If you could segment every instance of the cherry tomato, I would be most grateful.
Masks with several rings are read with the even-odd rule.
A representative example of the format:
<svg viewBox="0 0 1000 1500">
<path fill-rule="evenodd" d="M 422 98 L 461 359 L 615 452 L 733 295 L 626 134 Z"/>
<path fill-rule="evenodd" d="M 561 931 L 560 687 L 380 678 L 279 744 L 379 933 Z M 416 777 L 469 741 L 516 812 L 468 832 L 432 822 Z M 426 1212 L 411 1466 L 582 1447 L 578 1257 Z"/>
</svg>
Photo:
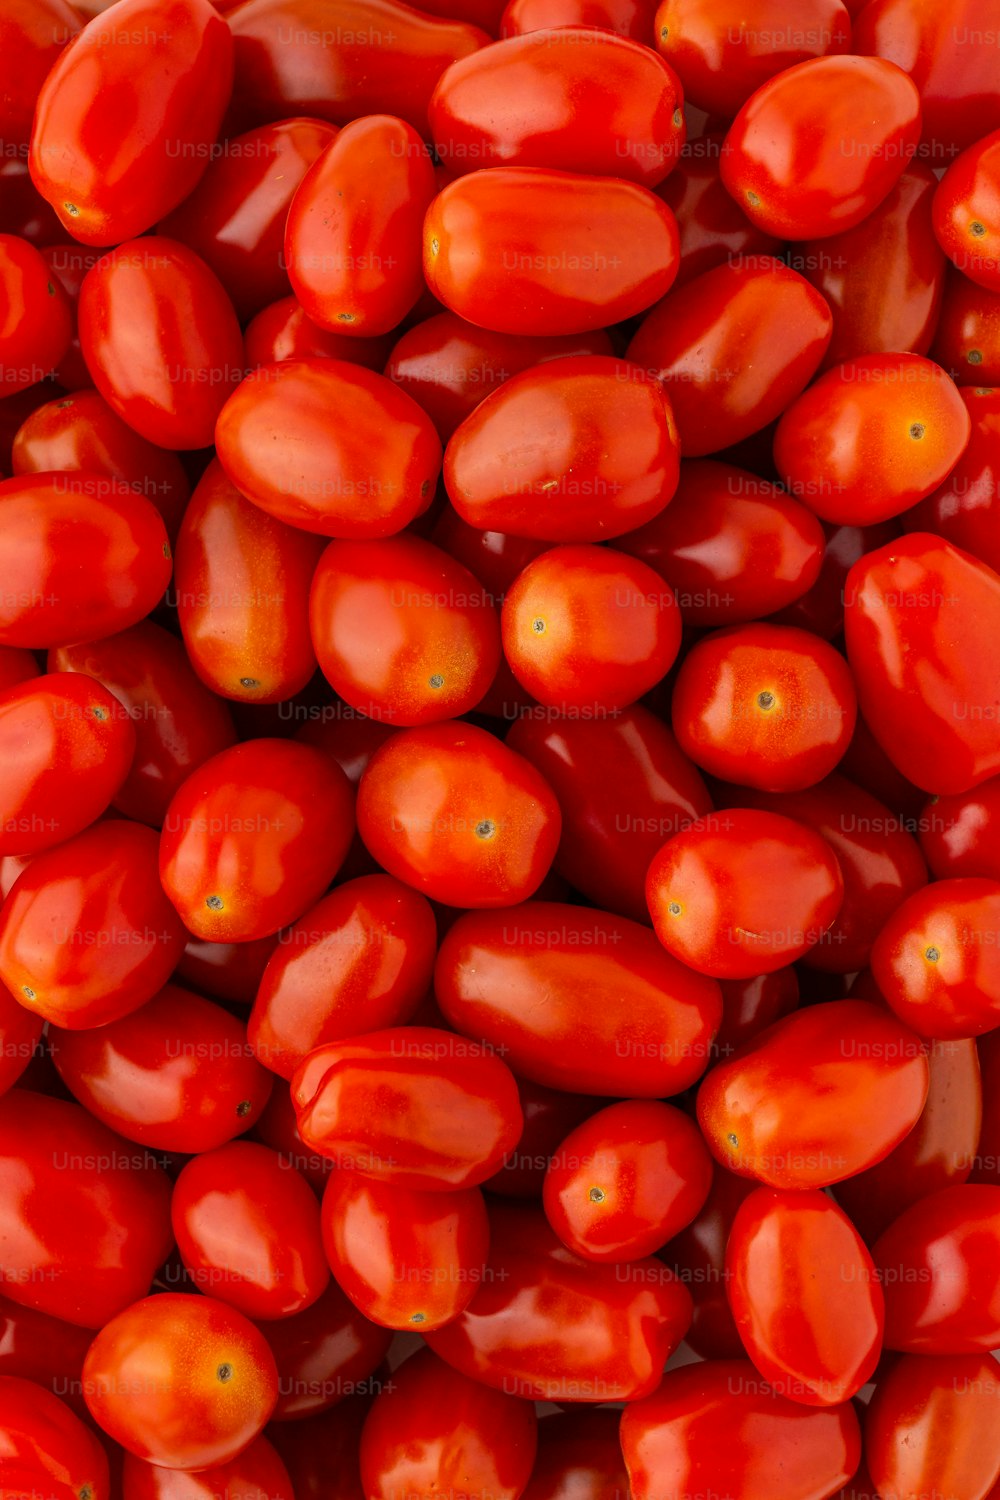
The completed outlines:
<svg viewBox="0 0 1000 1500">
<path fill-rule="evenodd" d="M 726 1290 L 730 1277 L 725 1265 L 726 1248 L 733 1221 L 740 1204 L 757 1187 L 753 1182 L 727 1171 L 716 1164 L 710 1191 L 702 1210 L 690 1224 L 679 1232 L 660 1253 L 663 1260 L 673 1268 L 678 1279 L 689 1291 L 693 1300 L 693 1319 L 685 1338 L 690 1348 L 706 1359 L 743 1359 L 745 1351 L 730 1310 Z"/>
<path fill-rule="evenodd" d="M 865 1455 L 878 1495 L 910 1500 L 929 1494 L 986 1497 L 1000 1474 L 1000 1389 L 995 1361 L 988 1356 L 967 1354 L 947 1357 L 905 1356 L 880 1378 L 865 1423 Z"/>
<path fill-rule="evenodd" d="M 287 1431 L 286 1423 L 292 1419 L 295 1429 L 305 1420 L 338 1404 L 352 1406 L 360 1395 L 369 1399 L 383 1386 L 377 1371 L 390 1345 L 392 1334 L 363 1317 L 332 1278 L 320 1298 L 302 1313 L 259 1324 L 277 1364 L 279 1396 L 272 1418 L 279 1428 L 268 1427 L 269 1436 Z M 360 1431 L 360 1419 L 355 1419 L 355 1447 Z M 296 1500 L 301 1499 L 296 1485 Z"/>
<path fill-rule="evenodd" d="M 25 240 L 11 234 L 0 234 L 0 286 L 3 290 L 4 306 L 3 324 L 0 328 L 0 394 L 5 396 L 25 390 L 50 375 L 68 348 L 72 332 L 72 321 L 69 303 L 58 281 L 53 279 L 39 251 Z"/>
<path fill-rule="evenodd" d="M 990 291 L 1000 291 L 1000 130 L 994 130 L 971 146 L 949 166 L 936 191 L 933 206 L 934 229 L 941 246 L 951 261 L 966 278 Z"/>
<path fill-rule="evenodd" d="M 466 913 L 455 922 L 441 942 L 435 977 L 435 994 L 449 1023 L 498 1049 L 520 1076 L 557 1088 L 583 1091 L 598 1097 L 660 1098 L 682 1092 L 698 1079 L 707 1065 L 711 1042 L 722 1016 L 719 986 L 683 966 L 664 951 L 651 932 L 626 919 L 547 901 L 496 913 Z"/>
<path fill-rule="evenodd" d="M 63 1401 L 34 1382 L 9 1375 L 0 1375 L 0 1411 L 3 1423 L 3 1445 L 0 1454 L 0 1489 L 13 1500 L 45 1496 L 51 1500 L 109 1500 L 111 1493 L 107 1458 L 99 1441 Z"/>
<path fill-rule="evenodd" d="M 277 1401 L 277 1370 L 264 1336 L 238 1311 L 211 1297 L 166 1293 L 140 1300 L 106 1323 L 93 1341 L 84 1366 L 84 1391 L 91 1414 L 105 1432 L 135 1456 L 169 1469 L 198 1470 L 226 1463 L 243 1451 L 260 1433 Z"/>
<path fill-rule="evenodd" d="M 122 1473 L 122 1500 L 220 1500 L 296 1500 L 286 1468 L 275 1450 L 264 1437 L 258 1437 L 245 1451 L 227 1463 L 206 1469 L 196 1474 L 162 1468 L 126 1453 Z"/>
<path fill-rule="evenodd" d="M 118 1137 L 76 1104 L 16 1088 L 0 1099 L 0 1266 L 4 1293 L 18 1303 L 85 1328 L 101 1327 L 145 1293 L 172 1245 L 169 1217 L 170 1182 L 146 1153 L 130 1151 Z"/>
<path fill-rule="evenodd" d="M 509 0 L 500 20 L 499 36 L 505 37 L 525 34 L 543 29 L 584 26 L 602 29 L 648 44 L 655 10 L 655 0 Z"/>
<path fill-rule="evenodd" d="M 627 1494 L 628 1482 L 618 1438 L 619 1414 L 616 1410 L 593 1409 L 562 1412 L 541 1417 L 538 1424 L 538 1450 L 530 1481 L 523 1493 L 524 1500 L 564 1500 L 570 1493 L 578 1500 L 612 1500 Z"/>
<path fill-rule="evenodd" d="M 977 285 L 952 268 L 947 276 L 939 317 L 931 350 L 932 357 L 947 370 L 960 386 L 971 385 L 974 389 L 969 394 L 983 395 L 983 387 L 995 384 L 1000 378 L 1000 291 L 986 289 Z"/>
<path fill-rule="evenodd" d="M 309 320 L 297 300 L 291 295 L 272 303 L 258 312 L 245 329 L 244 342 L 247 366 L 251 370 L 263 365 L 292 360 L 327 357 L 361 365 L 375 372 L 381 372 L 392 347 L 392 337 L 362 338 L 320 328 Z"/>
<path fill-rule="evenodd" d="M 959 393 L 971 416 L 971 437 L 965 452 L 938 488 L 902 518 L 906 531 L 930 531 L 970 553 L 995 571 L 1000 567 L 1000 546 L 997 541 L 996 508 L 1000 503 L 1000 461 L 997 456 L 1000 433 L 1000 391 L 965 387 Z"/>
<path fill-rule="evenodd" d="M 81 29 L 81 20 L 76 10 L 64 0 L 11 0 L 0 19 L 0 46 L 5 62 L 5 84 L 0 112 L 0 135 L 7 148 L 26 145 L 29 140 L 36 101 L 45 77 L 65 46 Z"/>
<path fill-rule="evenodd" d="M 926 1052 L 917 1036 L 880 1007 L 862 1001 L 842 1000 L 809 1006 L 775 1023 L 710 1072 L 698 1093 L 698 1119 L 710 1149 L 728 1169 L 778 1188 L 796 1190 L 826 1186 L 857 1174 L 887 1156 L 911 1130 L 923 1110 L 930 1084 Z M 774 1103 L 765 1113 L 759 1107 L 764 1096 Z"/>
<path fill-rule="evenodd" d="M 615 177 L 585 176 L 544 168 L 517 166 L 475 171 L 450 183 L 431 204 L 424 225 L 424 273 L 431 292 L 453 312 L 478 325 L 504 333 L 542 335 L 577 334 L 616 323 L 650 307 L 669 290 L 677 271 L 678 239 L 674 216 L 661 200 L 643 186 Z"/>
</svg>

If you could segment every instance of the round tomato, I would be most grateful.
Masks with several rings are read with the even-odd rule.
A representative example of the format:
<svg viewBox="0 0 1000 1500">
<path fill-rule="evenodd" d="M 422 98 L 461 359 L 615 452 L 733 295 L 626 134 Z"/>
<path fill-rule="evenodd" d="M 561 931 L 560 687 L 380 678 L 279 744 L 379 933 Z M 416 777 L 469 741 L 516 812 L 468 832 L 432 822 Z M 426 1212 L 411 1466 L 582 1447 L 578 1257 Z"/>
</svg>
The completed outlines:
<svg viewBox="0 0 1000 1500">
<path fill-rule="evenodd" d="M 991 291 L 1000 291 L 1000 130 L 995 130 L 972 145 L 948 167 L 936 190 L 933 207 L 934 227 L 939 242 L 951 261 L 965 277 Z"/>
<path fill-rule="evenodd" d="M 997 947 L 997 935 L 1000 930 L 1000 881 L 968 878 L 936 881 L 912 894 L 889 918 L 875 942 L 871 957 L 873 977 L 886 1001 L 903 1022 L 924 1037 L 962 1038 L 987 1032 L 1000 1025 L 1000 952 Z"/>
</svg>

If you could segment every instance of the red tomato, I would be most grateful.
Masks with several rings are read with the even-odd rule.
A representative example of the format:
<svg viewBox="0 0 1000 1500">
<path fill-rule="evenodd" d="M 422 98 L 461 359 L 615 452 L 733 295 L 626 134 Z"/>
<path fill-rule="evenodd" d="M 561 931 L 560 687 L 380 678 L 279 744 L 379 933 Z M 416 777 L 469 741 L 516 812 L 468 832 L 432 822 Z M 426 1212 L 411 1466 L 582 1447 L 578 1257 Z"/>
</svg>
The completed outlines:
<svg viewBox="0 0 1000 1500">
<path fill-rule="evenodd" d="M 658 1098 L 682 1092 L 698 1079 L 708 1062 L 711 1042 L 722 1016 L 719 986 L 672 959 L 647 929 L 620 917 L 549 902 L 537 902 L 499 913 L 466 913 L 451 926 L 440 947 L 434 989 L 443 1013 L 452 1025 L 500 1050 L 519 1075 L 554 1088 L 584 1091 L 598 1097 Z"/>
<path fill-rule="evenodd" d="M 432 541 L 462 563 L 485 588 L 493 604 L 499 607 L 508 589 L 526 565 L 548 548 L 546 543 L 495 531 L 477 529 L 461 519 L 451 505 L 444 504 L 431 534 Z"/>
<path fill-rule="evenodd" d="M 259 1324 L 278 1367 L 279 1398 L 273 1415 L 278 1428 L 267 1428 L 270 1436 L 287 1431 L 286 1421 L 296 1428 L 308 1417 L 327 1411 L 336 1404 L 352 1406 L 360 1395 L 370 1397 L 382 1387 L 377 1371 L 389 1347 L 393 1335 L 362 1316 L 333 1279 L 319 1299 L 303 1313 Z M 355 1447 L 360 1433 L 360 1413 L 355 1420 Z M 295 1500 L 302 1500 L 297 1484 Z"/>
<path fill-rule="evenodd" d="M 685 458 L 701 456 L 730 446 L 771 423 L 804 388 L 817 369 L 831 338 L 832 318 L 824 298 L 798 273 L 768 255 L 753 255 L 714 268 L 686 283 L 651 311 L 628 345 L 627 358 L 663 382 L 672 406 Z"/>
<path fill-rule="evenodd" d="M 522 1119 L 514 1078 L 506 1064 L 490 1048 L 429 1026 L 380 1030 L 316 1049 L 297 1070 L 291 1082 L 299 1129 L 305 1143 L 332 1157 L 341 1169 L 417 1191 L 457 1190 L 472 1187 L 490 1177 L 520 1136 Z M 432 1093 L 436 1108 L 428 1112 L 425 1101 Z"/>
<path fill-rule="evenodd" d="M 87 1412 L 82 1397 L 82 1369 L 84 1358 L 93 1336 L 93 1330 L 81 1328 L 22 1305 L 0 1294 L 0 1375 L 22 1377 L 58 1394 L 78 1415 Z"/>
<path fill-rule="evenodd" d="M 17 1081 L 39 1050 L 44 1019 L 20 1005 L 6 987 L 0 983 L 0 1095 L 6 1093 Z"/>
<path fill-rule="evenodd" d="M 755 1183 L 716 1166 L 709 1195 L 699 1215 L 664 1247 L 660 1257 L 673 1267 L 679 1281 L 691 1292 L 694 1308 L 692 1322 L 685 1339 L 692 1350 L 707 1359 L 743 1359 L 745 1350 L 732 1317 L 726 1293 L 729 1278 L 725 1266 L 725 1253 L 733 1221 L 741 1202 L 757 1188 Z"/>
<path fill-rule="evenodd" d="M 728 260 L 754 254 L 774 254 L 781 242 L 752 224 L 724 187 L 718 170 L 724 136 L 714 133 L 684 144 L 676 167 L 657 190 L 677 218 L 680 242 L 680 263 L 675 287 Z"/>
<path fill-rule="evenodd" d="M 552 1089 L 529 1080 L 517 1078 L 517 1086 L 524 1122 L 516 1147 L 507 1154 L 501 1167 L 483 1186 L 490 1192 L 508 1198 L 541 1198 L 548 1165 L 566 1134 L 592 1112 L 594 1102 L 588 1097 Z"/>
<path fill-rule="evenodd" d="M 982 387 L 991 385 L 1000 380 L 1000 292 L 978 286 L 952 268 L 948 274 L 931 352 L 933 358 L 946 369 L 961 386 L 974 386 L 968 394 L 983 395 Z"/>
<path fill-rule="evenodd" d="M 10 0 L 0 20 L 0 48 L 5 62 L 5 83 L 0 111 L 0 135 L 6 147 L 23 146 L 29 141 L 36 100 L 46 76 L 65 46 L 80 31 L 81 21 L 76 9 L 64 0 Z"/>
<path fill-rule="evenodd" d="M 160 848 L 160 877 L 165 891 L 194 935 L 216 941 L 247 941 L 268 936 L 295 921 L 326 890 L 342 862 L 354 830 L 350 788 L 342 772 L 327 757 L 309 747 L 277 739 L 250 740 L 212 757 L 190 775 L 175 795 L 166 814 Z"/>
<path fill-rule="evenodd" d="M 996 836 L 995 820 L 1000 816 L 1000 778 L 995 778 L 966 793 L 932 798 L 919 821 L 919 833 L 922 849 L 933 873 L 939 880 L 966 877 L 980 877 L 1000 881 L 1000 844 Z"/>
<path fill-rule="evenodd" d="M 69 841 L 35 856 L 4 904 L 0 918 L 0 978 L 22 1003 L 55 1025 L 74 1030 L 104 1025 L 137 1010 L 164 985 L 177 964 L 184 942 L 184 927 L 164 894 L 156 874 L 157 837 L 151 828 L 121 820 L 99 822 Z"/>
<path fill-rule="evenodd" d="M 811 589 L 794 603 L 772 617 L 772 623 L 798 626 L 831 641 L 842 633 L 844 622 L 844 587 L 850 567 L 863 555 L 899 535 L 899 524 L 894 520 L 862 528 L 821 523 L 825 538 L 825 550 L 818 579 Z"/>
<path fill-rule="evenodd" d="M 71 392 L 92 388 L 93 381 L 82 355 L 77 324 L 79 295 L 84 277 L 100 257 L 100 251 L 93 248 L 85 248 L 75 242 L 46 244 L 42 251 L 43 259 L 65 294 L 71 308 L 73 331 L 68 347 L 55 369 L 56 378 L 60 386 Z M 58 224 L 50 207 L 31 189 L 35 202 Z M 27 163 L 19 163 L 23 168 L 27 177 Z M 41 243 L 42 239 L 35 239 L 33 243 Z M 0 177 L 4 169 L 0 165 Z"/>
<path fill-rule="evenodd" d="M 23 648 L 0 646 L 0 691 L 6 692 L 10 688 L 38 677 L 40 673 L 38 663 L 33 653 Z"/>
<path fill-rule="evenodd" d="M 336 134 L 333 127 L 323 120 L 296 118 L 262 126 L 213 148 L 210 163 L 193 192 L 158 225 L 158 232 L 189 247 L 205 262 L 225 287 L 241 322 L 289 292 L 289 279 L 282 259 L 285 218 L 299 183 Z"/>
<path fill-rule="evenodd" d="M 563 1500 L 571 1494 L 578 1500 L 614 1500 L 627 1494 L 628 1482 L 618 1438 L 619 1412 L 611 1409 L 582 1409 L 543 1416 L 538 1422 L 538 1450 L 531 1478 L 523 1493 L 524 1500 Z"/>
<path fill-rule="evenodd" d="M 107 809 L 129 772 L 137 740 L 130 718 L 116 698 L 98 683 L 73 673 L 50 673 L 0 692 L 0 760 L 5 772 L 0 798 L 0 852 L 28 856 L 62 842 L 83 831 Z"/>
<path fill-rule="evenodd" d="M 583 1259 L 600 1263 L 634 1261 L 660 1248 L 701 1211 L 712 1183 L 712 1161 L 694 1123 L 676 1107 L 655 1101 L 626 1101 L 599 1110 L 565 1137 L 549 1164 L 542 1193 L 545 1215 L 562 1242 Z"/>
<path fill-rule="evenodd" d="M 652 1396 L 624 1410 L 620 1437 L 633 1497 L 640 1500 L 667 1495 L 708 1494 L 753 1497 L 775 1494 L 776 1471 L 782 1500 L 822 1500 L 850 1477 L 860 1462 L 861 1442 L 857 1419 L 849 1403 L 823 1410 L 812 1410 L 775 1393 L 747 1360 L 726 1360 L 692 1365 L 669 1373 Z"/>
<path fill-rule="evenodd" d="M 161 1468 L 126 1453 L 122 1473 L 122 1500 L 221 1500 L 282 1500 L 296 1500 L 287 1470 L 275 1450 L 265 1438 L 259 1436 L 244 1452 L 225 1464 L 213 1466 L 196 1474 Z"/>
<path fill-rule="evenodd" d="M 337 1282 L 367 1319 L 389 1328 L 428 1332 L 451 1321 L 468 1305 L 485 1276 L 490 1229 L 482 1193 L 476 1188 L 447 1193 L 406 1190 L 392 1182 L 383 1183 L 335 1170 L 325 1189 L 322 1207 L 323 1246 Z"/>
<path fill-rule="evenodd" d="M 808 1406 L 828 1407 L 847 1401 L 868 1381 L 875 1369 L 882 1345 L 884 1301 L 872 1259 L 847 1215 L 822 1191 L 790 1192 L 761 1187 L 744 1200 L 735 1217 L 726 1250 L 727 1293 L 739 1333 L 754 1364 L 776 1393 Z"/>
<path fill-rule="evenodd" d="M 1000 504 L 1000 460 L 997 455 L 1000 441 L 1000 391 L 965 386 L 959 393 L 971 416 L 971 438 L 963 455 L 939 487 L 902 518 L 906 531 L 930 531 L 968 552 L 996 571 L 1000 566 L 1000 545 L 998 541 L 997 508 Z"/>
<path fill-rule="evenodd" d="M 0 1101 L 0 1259 L 4 1292 L 16 1302 L 85 1328 L 100 1327 L 146 1293 L 156 1271 L 170 1252 L 169 1181 L 146 1153 L 129 1151 L 118 1137 L 77 1105 L 20 1089 L 9 1092 Z"/>
<path fill-rule="evenodd" d="M 796 1190 L 826 1186 L 857 1174 L 887 1156 L 911 1130 L 925 1106 L 929 1085 L 928 1059 L 919 1038 L 881 1008 L 861 1001 L 843 1000 L 809 1006 L 777 1022 L 711 1071 L 698 1093 L 698 1119 L 711 1151 L 729 1169 L 777 1188 Z M 773 1099 L 774 1107 L 761 1111 L 762 1097 Z"/>
<path fill-rule="evenodd" d="M 0 286 L 3 290 L 4 308 L 3 322 L 0 326 L 0 394 L 7 396 L 27 389 L 50 376 L 69 346 L 73 328 L 69 303 L 58 281 L 54 280 L 39 251 L 23 239 L 11 234 L 0 234 Z"/>
<path fill-rule="evenodd" d="M 216 435 L 218 456 L 230 479 L 248 499 L 272 516 L 307 531 L 353 539 L 384 537 L 399 531 L 418 515 L 432 498 L 440 463 L 440 445 L 429 419 L 410 397 L 379 375 L 339 359 L 301 359 L 265 366 L 250 374 L 227 401 L 219 417 Z"/>
<path fill-rule="evenodd" d="M 865 1421 L 865 1455 L 878 1495 L 908 1500 L 931 1494 L 975 1497 L 984 1500 L 1000 1475 L 1000 1387 L 995 1360 L 982 1354 L 932 1358 L 910 1355 L 901 1359 L 880 1378 Z"/>
<path fill-rule="evenodd" d="M 504 333 L 541 335 L 577 334 L 621 321 L 650 307 L 669 290 L 677 271 L 678 239 L 674 215 L 659 198 L 642 186 L 617 177 L 586 177 L 563 171 L 531 167 L 498 167 L 466 175 L 450 183 L 431 204 L 424 225 L 424 273 L 430 290 L 447 308 L 477 325 Z"/>
<path fill-rule="evenodd" d="M 0 1412 L 2 1416 L 3 1441 L 0 1456 L 0 1490 L 11 1500 L 32 1500 L 43 1496 L 50 1500 L 108 1500 L 111 1495 L 107 1457 L 98 1439 L 61 1400 L 32 1381 L 0 1374 Z"/>
<path fill-rule="evenodd" d="M 922 1036 L 963 1037 L 988 1032 L 1000 1024 L 1000 951 L 996 948 L 1000 919 L 1000 883 L 994 879 L 939 880 L 912 894 L 887 920 L 872 951 L 873 978 L 890 1006 L 902 1020 Z"/>
<path fill-rule="evenodd" d="M 519 35 L 544 29 L 581 26 L 594 27 L 634 39 L 648 45 L 655 11 L 655 0 L 509 0 L 501 18 L 499 34 L 503 37 Z"/>
<path fill-rule="evenodd" d="M 265 1108 L 273 1079 L 251 1056 L 243 1026 L 223 1008 L 171 983 L 138 1010 L 111 1024 L 84 1031 L 49 1030 L 49 1043 L 53 1061 L 65 1085 L 93 1116 L 122 1136 L 154 1150 L 184 1153 L 211 1151 L 250 1128 Z"/>
<path fill-rule="evenodd" d="M 936 191 L 933 206 L 934 229 L 941 247 L 961 273 L 974 283 L 994 292 L 1000 290 L 1000 130 L 995 130 L 971 146 L 949 166 Z"/>
<path fill-rule="evenodd" d="M 772 76 L 745 102 L 727 134 L 721 168 L 723 182 L 752 222 L 771 233 L 793 241 L 817 238 L 852 229 L 876 209 L 888 195 L 917 149 L 921 124 L 919 93 L 901 69 L 878 58 L 827 56 L 801 62 Z"/>
<path fill-rule="evenodd" d="M 680 85 L 672 69 L 645 45 L 583 25 L 514 36 L 453 63 L 439 78 L 428 111 L 436 156 L 454 176 L 483 166 L 538 167 L 625 179 L 653 187 L 671 172 L 684 141 L 685 129 Z"/>
<path fill-rule="evenodd" d="M 392 337 L 360 338 L 320 328 L 309 320 L 295 297 L 289 296 L 272 303 L 258 312 L 245 329 L 244 342 L 247 366 L 251 370 L 263 365 L 292 360 L 327 357 L 361 365 L 375 372 L 381 372 L 392 347 Z"/>
<path fill-rule="evenodd" d="M 755 1036 L 775 1021 L 797 1009 L 799 1000 L 799 981 L 794 967 L 784 967 L 766 974 L 744 979 L 719 981 L 723 1000 L 723 1020 L 715 1040 L 715 1051 L 722 1057 L 731 1056 L 737 1046 Z M 816 949 L 815 944 L 809 955 L 811 961 Z"/>
<path fill-rule="evenodd" d="M 1000 1090 L 997 1086 L 1000 1075 L 1000 1031 L 995 1030 L 987 1036 L 979 1039 L 978 1048 L 982 1074 L 983 1116 L 970 1178 L 974 1182 L 1000 1186 Z"/>
<path fill-rule="evenodd" d="M 360 1478 L 359 1443 L 361 1426 L 373 1399 L 372 1392 L 366 1387 L 342 1399 L 332 1409 L 292 1422 L 277 1422 L 268 1428 L 268 1436 L 279 1452 L 292 1478 L 296 1500 L 366 1500 Z M 288 1328 L 288 1320 L 272 1328 Z"/>
<path fill-rule="evenodd" d="M 283 1162 L 300 1172 L 320 1195 L 333 1169 L 333 1163 L 329 1158 L 307 1148 L 298 1131 L 294 1106 L 288 1086 L 278 1083 L 272 1090 L 269 1102 L 253 1131 L 254 1137 L 278 1152 Z"/>
<path fill-rule="evenodd" d="M 1000 741 L 993 642 L 1000 641 L 1000 578 L 976 559 L 932 535 L 916 533 L 866 556 L 851 569 L 846 586 L 846 643 L 862 711 L 879 744 L 906 778 L 925 791 L 950 794 L 967 791 L 1000 771 Z"/>
<path fill-rule="evenodd" d="M 85 278 L 80 292 L 79 323 L 82 352 L 100 393 L 119 416 L 141 436 L 165 449 L 195 449 L 212 443 L 217 415 L 243 375 L 243 339 L 233 307 L 221 282 L 200 257 L 181 243 L 157 235 L 129 241 L 103 256 Z"/>
<path fill-rule="evenodd" d="M 424 215 L 436 193 L 436 176 L 429 151 L 411 124 L 387 114 L 375 114 L 350 122 L 326 148 L 305 176 L 292 201 L 285 226 L 285 261 L 293 290 L 308 317 L 322 328 L 363 337 L 388 333 L 410 312 L 424 290 L 421 256 L 421 234 Z"/>
<path fill-rule="evenodd" d="M 374 754 L 362 778 L 358 794 L 358 827 L 367 848 L 383 869 L 433 899 L 462 907 L 509 906 L 534 894 L 550 867 L 560 838 L 561 818 L 554 794 L 531 764 L 482 730 L 458 721 L 400 732 Z"/>
<path fill-rule="evenodd" d="M 139 1300 L 105 1325 L 93 1341 L 84 1366 L 84 1391 L 91 1414 L 103 1430 L 131 1454 L 169 1469 L 198 1470 L 229 1462 L 250 1445 L 263 1428 L 276 1402 L 278 1382 L 275 1362 L 261 1333 L 240 1312 L 210 1297 L 167 1293 Z"/>
<path fill-rule="evenodd" d="M 252 1005 L 266 965 L 280 940 L 276 933 L 251 943 L 217 944 L 190 937 L 178 968 L 178 976 L 210 995 L 237 1004 Z"/>
<path fill-rule="evenodd" d="M 371 1030 L 405 1025 L 430 989 L 437 944 L 436 924 L 430 904 L 413 889 L 381 873 L 346 882 L 325 897 L 280 937 L 261 979 L 249 1025 L 249 1040 L 256 1056 L 274 1072 L 288 1079 L 313 1049 Z"/>
</svg>

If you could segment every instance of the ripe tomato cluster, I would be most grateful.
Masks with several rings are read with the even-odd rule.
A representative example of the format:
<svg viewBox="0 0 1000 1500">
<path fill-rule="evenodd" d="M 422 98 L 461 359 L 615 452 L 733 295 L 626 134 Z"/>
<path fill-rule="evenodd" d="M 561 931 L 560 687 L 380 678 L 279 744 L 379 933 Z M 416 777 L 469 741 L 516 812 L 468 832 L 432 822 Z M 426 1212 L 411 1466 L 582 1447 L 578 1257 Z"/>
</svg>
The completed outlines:
<svg viewBox="0 0 1000 1500">
<path fill-rule="evenodd" d="M 420 0 L 0 0 L 0 1500 L 999 1500 L 1000 1463 L 1000 0 Z"/>
</svg>

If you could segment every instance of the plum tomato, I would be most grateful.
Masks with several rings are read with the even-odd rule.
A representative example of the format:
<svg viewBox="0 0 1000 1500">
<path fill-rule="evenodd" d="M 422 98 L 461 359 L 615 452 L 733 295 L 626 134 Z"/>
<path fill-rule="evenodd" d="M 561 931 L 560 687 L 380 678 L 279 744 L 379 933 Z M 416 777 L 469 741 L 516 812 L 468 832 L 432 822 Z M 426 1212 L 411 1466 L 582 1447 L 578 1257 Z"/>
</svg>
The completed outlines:
<svg viewBox="0 0 1000 1500">
<path fill-rule="evenodd" d="M 309 320 L 295 297 L 288 296 L 271 303 L 257 314 L 244 329 L 244 345 L 248 370 L 289 360 L 317 358 L 332 358 L 361 365 L 375 372 L 381 372 L 394 343 L 391 336 L 363 338 L 323 329 Z"/>
<path fill-rule="evenodd" d="M 721 133 L 713 132 L 685 144 L 676 167 L 656 190 L 675 214 L 679 233 L 680 263 L 674 286 L 679 286 L 706 271 L 733 259 L 760 254 L 772 255 L 779 249 L 780 240 L 753 225 L 724 187 L 718 170 L 724 138 Z"/>
<path fill-rule="evenodd" d="M 947 276 L 936 329 L 930 352 L 932 358 L 949 372 L 961 388 L 971 386 L 974 394 L 982 396 L 1000 380 L 1000 291 L 983 289 L 952 268 Z"/>
<path fill-rule="evenodd" d="M 1000 291 L 1000 129 L 980 138 L 950 164 L 936 190 L 933 207 L 934 230 L 941 246 L 951 261 L 966 278 L 990 291 Z"/>
<path fill-rule="evenodd" d="M 11 1500 L 30 1500 L 42 1496 L 55 1500 L 111 1500 L 107 1455 L 97 1437 L 61 1399 L 32 1381 L 5 1374 L 0 1375 L 0 1409 L 3 1421 L 3 1448 L 0 1454 L 0 1491 Z"/>
<path fill-rule="evenodd" d="M 989 1497 L 1000 1474 L 1000 1393 L 996 1361 L 984 1353 L 947 1356 L 905 1355 L 881 1376 L 866 1415 L 864 1433 L 866 1459 L 877 1494 L 907 1500 L 930 1494 L 976 1497 Z"/>
<path fill-rule="evenodd" d="M 72 334 L 72 319 L 69 303 L 58 282 L 54 280 L 39 250 L 20 237 L 10 234 L 0 234 L 0 285 L 3 291 L 4 313 L 0 336 L 0 395 L 6 396 L 23 391 L 48 377 L 67 351 Z"/>
<path fill-rule="evenodd" d="M 918 824 L 921 847 L 934 876 L 941 880 L 954 878 L 977 877 L 1000 881 L 1000 839 L 996 836 L 1000 814 L 1000 777 L 988 780 L 966 793 L 933 797 L 925 807 Z"/>
</svg>

